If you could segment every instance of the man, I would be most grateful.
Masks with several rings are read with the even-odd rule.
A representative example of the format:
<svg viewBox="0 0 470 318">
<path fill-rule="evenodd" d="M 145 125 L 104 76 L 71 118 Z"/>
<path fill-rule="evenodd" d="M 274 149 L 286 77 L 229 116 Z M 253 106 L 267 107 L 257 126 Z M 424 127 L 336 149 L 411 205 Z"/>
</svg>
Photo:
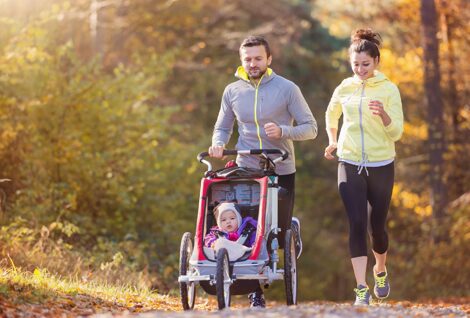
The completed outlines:
<svg viewBox="0 0 470 318">
<path fill-rule="evenodd" d="M 211 157 L 222 158 L 223 149 L 229 140 L 233 131 L 234 120 L 237 120 L 239 136 L 236 148 L 244 150 L 248 149 L 275 148 L 287 151 L 290 155 L 286 160 L 276 164 L 279 185 L 287 190 L 288 196 L 279 202 L 279 226 L 281 230 L 279 241 L 281 248 L 284 244 L 284 234 L 286 230 L 291 228 L 291 221 L 297 233 L 297 256 L 301 253 L 300 224 L 297 218 L 292 218 L 295 189 L 295 158 L 293 141 L 313 139 L 317 136 L 317 124 L 299 88 L 292 82 L 278 75 L 269 67 L 272 62 L 272 58 L 268 42 L 261 36 L 250 36 L 242 42 L 239 51 L 242 66 L 238 67 L 235 75 L 239 80 L 228 85 L 223 94 L 220 111 L 214 129 L 211 146 L 208 152 Z M 237 164 L 244 167 L 259 168 L 258 159 L 253 156 L 237 156 Z M 249 295 L 252 307 L 264 307 L 263 291 L 259 287 L 256 292 Z"/>
</svg>

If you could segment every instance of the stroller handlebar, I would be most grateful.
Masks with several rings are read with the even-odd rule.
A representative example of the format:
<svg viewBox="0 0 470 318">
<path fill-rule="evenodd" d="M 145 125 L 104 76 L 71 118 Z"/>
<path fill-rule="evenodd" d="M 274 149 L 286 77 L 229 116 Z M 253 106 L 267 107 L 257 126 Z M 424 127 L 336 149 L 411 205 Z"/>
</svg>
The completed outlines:
<svg viewBox="0 0 470 318">
<path fill-rule="evenodd" d="M 246 155 L 258 155 L 265 154 L 263 155 L 275 154 L 279 154 L 280 156 L 272 160 L 275 163 L 285 160 L 290 155 L 286 151 L 278 149 L 260 149 L 238 150 L 232 150 L 228 149 L 223 151 L 223 156 L 232 155 L 237 155 L 241 154 Z M 208 171 L 212 171 L 212 166 L 210 162 L 204 159 L 209 156 L 209 152 L 202 152 L 198 154 L 197 159 L 198 161 L 207 165 L 208 167 Z"/>
</svg>

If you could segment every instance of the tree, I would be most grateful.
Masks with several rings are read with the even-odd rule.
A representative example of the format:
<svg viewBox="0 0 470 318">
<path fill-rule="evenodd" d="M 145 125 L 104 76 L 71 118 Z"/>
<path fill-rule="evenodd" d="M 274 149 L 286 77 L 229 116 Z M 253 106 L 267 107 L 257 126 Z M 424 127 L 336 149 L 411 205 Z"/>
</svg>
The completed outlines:
<svg viewBox="0 0 470 318">
<path fill-rule="evenodd" d="M 443 112 L 443 102 L 440 87 L 439 45 L 437 38 L 437 14 L 434 0 L 421 0 L 421 13 L 422 35 L 424 54 L 423 58 L 425 99 L 427 104 L 428 112 L 429 159 L 430 167 L 429 172 L 430 176 L 431 194 L 431 201 L 433 216 L 437 222 L 444 216 L 444 209 L 446 202 L 446 192 L 443 177 L 444 173 L 443 168 L 443 153 L 445 149 L 445 142 Z"/>
</svg>

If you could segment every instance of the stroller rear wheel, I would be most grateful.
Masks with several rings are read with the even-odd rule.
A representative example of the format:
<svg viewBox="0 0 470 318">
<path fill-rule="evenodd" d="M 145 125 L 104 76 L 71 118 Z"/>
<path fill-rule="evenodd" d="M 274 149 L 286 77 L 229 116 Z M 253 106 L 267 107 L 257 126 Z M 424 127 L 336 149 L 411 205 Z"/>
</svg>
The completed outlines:
<svg viewBox="0 0 470 318">
<path fill-rule="evenodd" d="M 189 269 L 189 259 L 193 249 L 193 245 L 191 239 L 191 233 L 187 232 L 183 235 L 181 242 L 180 249 L 179 274 L 182 275 L 188 275 Z M 196 292 L 195 282 L 179 282 L 180 291 L 180 295 L 182 304 L 184 310 L 190 310 L 194 308 Z"/>
<path fill-rule="evenodd" d="M 287 305 L 297 305 L 297 280 L 296 259 L 295 239 L 293 233 L 291 229 L 287 230 L 285 235 L 284 256 L 284 278 L 286 294 L 286 299 Z"/>
<path fill-rule="evenodd" d="M 230 287 L 232 283 L 230 266 L 228 252 L 225 248 L 221 248 L 217 253 L 216 278 L 216 290 L 218 305 L 219 310 L 223 309 L 226 307 L 230 307 L 231 295 L 230 291 Z"/>
</svg>

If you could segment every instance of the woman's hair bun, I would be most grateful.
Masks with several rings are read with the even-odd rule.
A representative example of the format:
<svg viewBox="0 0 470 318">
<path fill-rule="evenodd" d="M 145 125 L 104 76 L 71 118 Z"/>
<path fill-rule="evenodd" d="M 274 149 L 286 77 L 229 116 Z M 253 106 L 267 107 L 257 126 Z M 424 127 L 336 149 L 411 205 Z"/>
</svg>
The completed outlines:
<svg viewBox="0 0 470 318">
<path fill-rule="evenodd" d="M 368 28 L 369 29 L 358 29 L 352 32 L 351 37 L 351 43 L 353 43 L 357 41 L 366 40 L 370 41 L 374 43 L 378 46 L 380 46 L 382 39 L 379 33 L 373 32 L 372 29 Z"/>
</svg>

